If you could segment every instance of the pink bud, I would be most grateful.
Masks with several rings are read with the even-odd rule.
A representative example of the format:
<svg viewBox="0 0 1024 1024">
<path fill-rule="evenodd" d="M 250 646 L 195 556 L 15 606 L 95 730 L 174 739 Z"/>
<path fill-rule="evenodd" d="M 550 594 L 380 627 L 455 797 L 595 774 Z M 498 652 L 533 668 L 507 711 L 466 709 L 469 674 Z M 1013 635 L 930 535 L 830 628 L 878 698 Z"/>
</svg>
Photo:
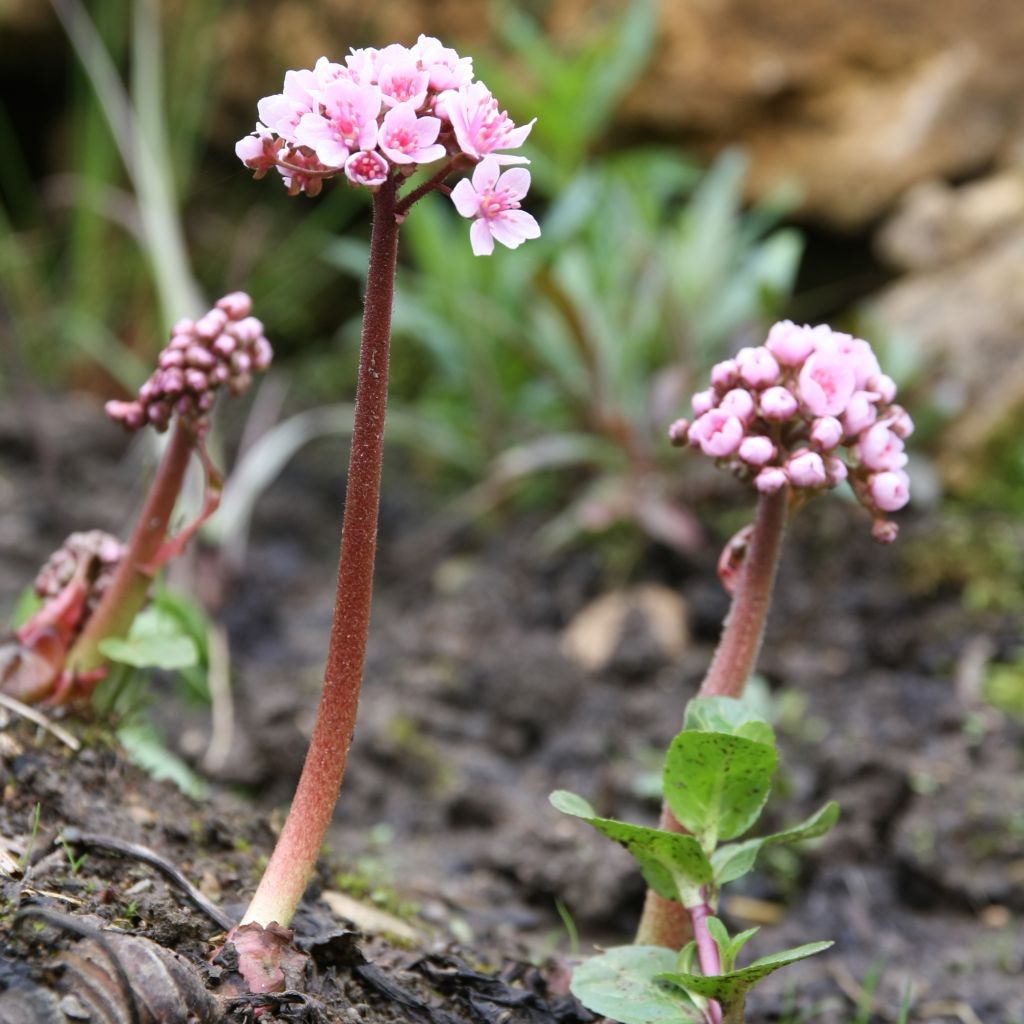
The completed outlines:
<svg viewBox="0 0 1024 1024">
<path fill-rule="evenodd" d="M 827 478 L 827 482 L 830 487 L 834 487 L 846 480 L 848 476 L 848 469 L 845 463 L 839 457 L 826 457 L 824 460 Z"/>
<path fill-rule="evenodd" d="M 183 372 L 176 368 L 171 368 L 158 374 L 156 381 L 157 386 L 160 392 L 167 395 L 173 395 L 182 391 L 185 386 L 185 378 Z"/>
<path fill-rule="evenodd" d="M 888 544 L 895 541 L 899 532 L 899 528 L 897 524 L 891 521 L 883 519 L 877 519 L 872 523 L 871 532 L 872 538 L 877 542 L 883 544 Z"/>
<path fill-rule="evenodd" d="M 903 441 L 884 423 L 877 423 L 861 436 L 858 446 L 858 450 L 862 463 L 870 469 L 880 471 L 900 470 L 907 462 Z"/>
<path fill-rule="evenodd" d="M 228 315 L 221 309 L 215 307 L 202 316 L 195 324 L 195 333 L 201 338 L 211 342 L 217 335 L 221 333 L 228 322 Z"/>
<path fill-rule="evenodd" d="M 225 295 L 217 301 L 216 307 L 226 313 L 229 320 L 239 320 L 249 315 L 252 309 L 252 299 L 246 292 L 237 291 Z"/>
<path fill-rule="evenodd" d="M 273 357 L 273 350 L 269 342 L 266 338 L 261 336 L 257 338 L 254 344 L 252 353 L 253 367 L 257 370 L 262 371 L 267 369 L 271 364 Z"/>
<path fill-rule="evenodd" d="M 774 458 L 776 451 L 775 445 L 768 437 L 761 435 L 747 436 L 742 441 L 738 450 L 739 457 L 744 461 L 753 466 L 758 467 L 762 466 Z"/>
<path fill-rule="evenodd" d="M 808 327 L 800 327 L 787 320 L 776 323 L 770 330 L 765 345 L 780 364 L 792 367 L 800 365 L 814 350 L 814 336 Z"/>
<path fill-rule="evenodd" d="M 216 384 L 223 384 L 228 380 L 231 374 L 230 368 L 225 363 L 218 363 L 210 372 L 209 376 L 211 381 Z"/>
<path fill-rule="evenodd" d="M 194 368 L 190 368 L 185 371 L 185 381 L 189 388 L 197 392 L 206 390 L 209 383 L 207 376 L 200 370 Z"/>
<path fill-rule="evenodd" d="M 738 369 L 735 360 L 730 359 L 719 362 L 712 367 L 711 374 L 711 384 L 718 390 L 725 391 L 734 386 L 738 378 Z"/>
<path fill-rule="evenodd" d="M 174 412 L 181 417 L 191 417 L 194 413 L 194 396 L 187 394 L 178 398 L 174 405 Z"/>
<path fill-rule="evenodd" d="M 190 366 L 202 369 L 210 369 L 216 362 L 215 356 L 206 348 L 199 344 L 193 344 L 185 351 L 185 362 Z"/>
<path fill-rule="evenodd" d="M 207 390 L 198 395 L 196 399 L 196 406 L 200 412 L 208 412 L 212 407 L 216 397 L 214 392 Z"/>
<path fill-rule="evenodd" d="M 195 324 L 193 320 L 189 318 L 181 318 L 172 327 L 171 332 L 171 336 L 190 335 L 194 334 Z"/>
<path fill-rule="evenodd" d="M 900 406 L 893 406 L 890 410 L 890 414 L 887 420 L 893 433 L 902 439 L 908 438 L 914 432 L 914 425 L 912 420 L 908 413 Z"/>
<path fill-rule="evenodd" d="M 868 492 L 873 503 L 881 510 L 887 512 L 897 511 L 905 506 L 909 500 L 909 479 L 906 473 L 901 470 L 878 472 L 871 475 L 868 482 Z"/>
<path fill-rule="evenodd" d="M 696 439 L 704 453 L 713 457 L 723 457 L 733 454 L 738 448 L 744 435 L 744 427 L 738 418 L 728 415 L 717 409 L 712 409 L 696 420 L 690 429 L 690 439 Z"/>
<path fill-rule="evenodd" d="M 851 436 L 860 434 L 874 423 L 877 418 L 877 411 L 872 400 L 872 393 L 863 391 L 855 391 L 851 397 L 843 415 L 843 422 L 846 434 Z"/>
<path fill-rule="evenodd" d="M 184 356 L 181 350 L 176 348 L 167 348 L 161 352 L 158 361 L 158 366 L 161 368 L 180 367 L 184 365 Z"/>
<path fill-rule="evenodd" d="M 774 386 L 767 389 L 762 393 L 760 401 L 760 410 L 763 417 L 768 420 L 776 422 L 781 422 L 790 418 L 796 413 L 798 406 L 797 400 L 787 388 L 780 386 Z"/>
<path fill-rule="evenodd" d="M 686 444 L 690 423 L 686 418 L 681 418 L 674 421 L 670 426 L 668 430 L 668 436 L 671 444 L 675 446 L 680 447 Z"/>
<path fill-rule="evenodd" d="M 749 391 L 737 387 L 725 394 L 719 403 L 718 408 L 729 415 L 735 416 L 746 425 L 753 419 L 755 411 L 755 402 Z"/>
<path fill-rule="evenodd" d="M 880 374 L 869 379 L 866 385 L 866 390 L 875 393 L 883 403 L 888 404 L 892 402 L 895 398 L 897 390 L 896 385 L 892 378 L 884 374 Z"/>
<path fill-rule="evenodd" d="M 249 316 L 233 324 L 230 332 L 241 341 L 251 343 L 263 334 L 263 324 L 259 319 Z"/>
<path fill-rule="evenodd" d="M 761 493 L 769 494 L 777 492 L 787 485 L 788 481 L 785 471 L 778 467 L 764 467 L 757 475 L 754 480 L 755 487 Z"/>
<path fill-rule="evenodd" d="M 251 358 L 247 353 L 240 351 L 236 351 L 232 356 L 230 361 L 231 369 L 234 374 L 243 374 L 248 373 L 251 368 Z"/>
<path fill-rule="evenodd" d="M 824 463 L 819 454 L 805 449 L 793 455 L 786 464 L 785 471 L 788 479 L 794 486 L 808 488 L 816 488 L 826 485 L 828 481 Z"/>
<path fill-rule="evenodd" d="M 830 451 L 839 445 L 844 435 L 843 428 L 839 420 L 830 416 L 815 419 L 812 425 L 810 437 L 813 444 L 824 451 Z"/>
<path fill-rule="evenodd" d="M 736 363 L 742 380 L 750 386 L 756 388 L 771 386 L 778 382 L 780 375 L 779 364 L 769 350 L 762 345 L 755 348 L 746 347 L 737 352 Z"/>
<path fill-rule="evenodd" d="M 709 389 L 695 393 L 692 397 L 691 402 L 695 417 L 699 417 L 715 407 L 717 397 L 712 389 Z"/>
<path fill-rule="evenodd" d="M 230 356 L 237 346 L 239 342 L 228 333 L 223 333 L 216 338 L 212 344 L 212 349 L 217 353 L 223 356 Z"/>
</svg>

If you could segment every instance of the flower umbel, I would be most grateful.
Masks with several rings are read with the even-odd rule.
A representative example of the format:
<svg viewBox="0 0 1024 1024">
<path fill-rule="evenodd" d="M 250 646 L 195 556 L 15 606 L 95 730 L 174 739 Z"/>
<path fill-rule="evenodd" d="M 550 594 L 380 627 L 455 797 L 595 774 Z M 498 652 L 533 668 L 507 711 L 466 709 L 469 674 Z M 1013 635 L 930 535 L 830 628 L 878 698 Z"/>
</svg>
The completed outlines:
<svg viewBox="0 0 1024 1024">
<path fill-rule="evenodd" d="M 499 165 L 529 163 L 526 158 L 506 151 L 521 147 L 534 123 L 516 126 L 483 82 L 473 81 L 472 60 L 441 44 L 436 38 L 421 35 L 411 48 L 396 43 L 381 49 L 352 49 L 343 64 L 320 58 L 313 69 L 286 72 L 282 93 L 260 99 L 255 131 L 236 143 L 236 156 L 260 178 L 275 167 L 291 195 L 316 196 L 327 179 L 342 176 L 350 184 L 376 193 L 390 177 L 400 182 L 422 166 L 448 160 L 431 181 L 406 197 L 399 196 L 395 214 L 401 219 L 419 196 L 433 190 L 450 193 L 461 215 L 475 218 L 470 241 L 477 256 L 493 252 L 495 239 L 511 249 L 541 233 L 535 219 L 519 208 L 531 181 L 528 173 L 499 175 Z M 452 191 L 442 183 L 449 173 L 476 164 L 472 187 L 464 180 Z"/>
<path fill-rule="evenodd" d="M 885 515 L 900 509 L 910 500 L 904 441 L 914 429 L 906 410 L 894 403 L 896 388 L 891 378 L 883 374 L 869 343 L 824 325 L 809 327 L 785 321 L 773 325 L 764 345 L 741 349 L 735 358 L 718 363 L 711 371 L 712 387 L 693 396 L 694 422 L 677 421 L 669 431 L 672 442 L 697 447 L 752 483 L 760 493 L 771 494 L 789 486 L 798 498 L 820 493 L 848 479 L 859 501 L 873 515 L 873 537 L 884 543 L 894 539 L 898 529 Z"/>
</svg>

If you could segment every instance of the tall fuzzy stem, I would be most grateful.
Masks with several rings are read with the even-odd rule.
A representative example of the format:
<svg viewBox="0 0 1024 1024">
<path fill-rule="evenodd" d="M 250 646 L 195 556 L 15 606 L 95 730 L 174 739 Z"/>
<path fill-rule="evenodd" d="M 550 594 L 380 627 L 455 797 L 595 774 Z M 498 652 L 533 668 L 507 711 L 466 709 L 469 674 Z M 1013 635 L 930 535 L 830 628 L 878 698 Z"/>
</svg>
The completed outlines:
<svg viewBox="0 0 1024 1024">
<path fill-rule="evenodd" d="M 66 667 L 70 673 L 83 674 L 99 668 L 105 662 L 98 646 L 104 638 L 124 636 L 144 603 L 153 575 L 152 566 L 166 537 L 168 525 L 181 489 L 196 439 L 190 428 L 179 419 L 175 424 L 126 551 L 111 582 L 96 609 L 90 617 L 68 655 Z"/>
<path fill-rule="evenodd" d="M 307 756 L 287 819 L 270 860 L 241 923 L 288 925 L 310 878 L 340 790 L 356 718 L 368 633 L 376 543 L 387 390 L 390 331 L 398 235 L 395 182 L 389 179 L 374 196 L 373 224 L 361 343 L 355 415 L 345 502 L 335 607 L 320 702 Z"/>
<path fill-rule="evenodd" d="M 754 668 L 762 641 L 785 527 L 788 503 L 788 488 L 759 498 L 752 534 L 720 640 L 710 667 L 698 693 L 698 697 L 723 696 L 737 698 L 742 696 L 746 682 Z M 692 934 L 688 914 L 680 904 L 664 899 L 649 888 L 636 940 L 638 944 L 663 946 L 680 949 Z M 684 831 L 664 803 L 659 828 L 677 832 Z"/>
</svg>

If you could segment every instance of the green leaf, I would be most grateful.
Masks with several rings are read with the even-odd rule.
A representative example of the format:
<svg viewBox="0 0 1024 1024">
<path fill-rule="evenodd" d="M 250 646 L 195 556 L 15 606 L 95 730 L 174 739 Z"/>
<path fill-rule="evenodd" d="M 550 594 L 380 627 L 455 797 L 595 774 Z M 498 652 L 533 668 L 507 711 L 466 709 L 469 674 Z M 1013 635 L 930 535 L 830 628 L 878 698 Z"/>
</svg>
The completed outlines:
<svg viewBox="0 0 1024 1024">
<path fill-rule="evenodd" d="M 30 584 L 21 591 L 10 614 L 8 625 L 11 630 L 16 630 L 26 623 L 43 605 L 43 599 L 38 596 Z"/>
<path fill-rule="evenodd" d="M 116 732 L 117 738 L 124 748 L 130 760 L 157 780 L 168 779 L 186 794 L 196 799 L 203 799 L 207 792 L 206 783 L 183 761 L 165 746 L 152 723 L 142 720 L 120 727 Z"/>
<path fill-rule="evenodd" d="M 665 759 L 663 778 L 665 798 L 678 821 L 696 837 L 705 851 L 712 851 L 719 840 L 732 838 L 747 830 L 757 818 L 767 799 L 777 761 L 775 748 L 767 744 L 723 733 L 683 731 L 674 738 Z"/>
<path fill-rule="evenodd" d="M 636 859 L 649 886 L 665 899 L 680 901 L 687 905 L 700 900 L 699 889 L 713 879 L 711 865 L 697 841 L 690 836 L 598 817 L 591 805 L 581 797 L 568 791 L 560 790 L 552 793 L 549 799 L 553 806 L 561 812 L 581 818 L 604 835 L 619 843 Z"/>
<path fill-rule="evenodd" d="M 834 944 L 831 940 L 808 944 L 760 958 L 744 968 L 714 976 L 705 976 L 687 973 L 672 972 L 656 975 L 656 980 L 670 982 L 692 994 L 718 1000 L 727 1005 L 742 999 L 750 988 L 760 980 L 782 967 L 824 951 Z"/>
<path fill-rule="evenodd" d="M 112 661 L 138 668 L 154 668 L 166 670 L 180 670 L 198 664 L 199 655 L 195 642 L 183 632 L 182 624 L 176 617 L 156 607 L 149 607 L 136 617 L 126 638 L 107 637 L 99 645 L 100 654 Z"/>
<path fill-rule="evenodd" d="M 720 847 L 710 856 L 714 870 L 716 884 L 721 885 L 734 880 L 752 869 L 761 850 L 766 846 L 800 841 L 821 836 L 834 826 L 839 816 L 839 805 L 834 801 L 830 801 L 802 822 L 784 830 L 770 835 Z"/>
<path fill-rule="evenodd" d="M 703 1024 L 704 1016 L 688 995 L 680 989 L 656 980 L 658 976 L 675 967 L 677 953 L 661 946 L 632 946 L 614 947 L 587 961 L 574 971 L 570 987 L 573 995 L 586 1007 L 593 1012 L 624 1024 Z"/>
<path fill-rule="evenodd" d="M 728 697 L 694 698 L 688 702 L 685 714 L 684 731 L 715 732 L 735 735 L 771 746 L 775 745 L 774 730 L 763 717 L 757 714 L 743 701 Z"/>
</svg>

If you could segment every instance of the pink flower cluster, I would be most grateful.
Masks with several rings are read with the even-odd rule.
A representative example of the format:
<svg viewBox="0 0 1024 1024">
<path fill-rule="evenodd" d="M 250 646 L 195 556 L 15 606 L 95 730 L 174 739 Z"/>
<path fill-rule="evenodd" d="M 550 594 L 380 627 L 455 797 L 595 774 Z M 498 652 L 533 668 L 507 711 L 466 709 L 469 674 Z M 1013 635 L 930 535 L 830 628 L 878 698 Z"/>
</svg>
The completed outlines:
<svg viewBox="0 0 1024 1024">
<path fill-rule="evenodd" d="M 411 48 L 396 43 L 380 49 L 353 49 L 341 65 L 321 56 L 314 68 L 286 72 L 283 92 L 259 100 L 257 129 L 236 144 L 236 155 L 260 177 L 275 167 L 291 194 L 318 195 L 324 180 L 342 174 L 350 184 L 375 191 L 394 174 L 404 178 L 421 166 L 446 158 L 466 164 L 483 162 L 488 168 L 479 182 L 475 174 L 470 193 L 463 187 L 455 204 L 463 216 L 474 218 L 471 235 L 475 254 L 491 253 L 495 239 L 512 248 L 540 234 L 535 218 L 521 210 L 519 201 L 529 188 L 530 174 L 524 170 L 504 184 L 495 169 L 501 165 L 527 163 L 526 158 L 508 153 L 524 144 L 534 122 L 517 127 L 481 81 L 473 82 L 472 58 L 462 57 L 435 38 L 422 35 Z"/>
<path fill-rule="evenodd" d="M 910 416 L 895 401 L 896 385 L 882 372 L 869 343 L 824 325 L 809 327 L 785 321 L 773 325 L 763 346 L 742 348 L 735 357 L 716 364 L 711 371 L 711 387 L 693 396 L 694 421 L 679 420 L 669 429 L 673 444 L 691 444 L 748 480 L 763 494 L 787 487 L 805 495 L 820 493 L 848 479 L 858 499 L 872 513 L 874 538 L 887 543 L 895 538 L 898 529 L 885 515 L 903 507 L 910 500 L 904 441 L 914 431 Z"/>
<path fill-rule="evenodd" d="M 108 401 L 105 408 L 110 417 L 130 430 L 136 430 L 148 424 L 161 431 L 166 429 L 173 415 L 183 417 L 198 434 L 204 431 L 218 390 L 225 385 L 232 394 L 239 394 L 249 387 L 254 372 L 265 371 L 273 358 L 272 348 L 264 335 L 261 321 L 251 316 L 252 299 L 244 292 L 235 292 L 220 298 L 214 307 L 197 320 L 183 319 L 173 326 L 170 340 L 159 356 L 157 369 L 142 386 L 135 401 Z"/>
</svg>

